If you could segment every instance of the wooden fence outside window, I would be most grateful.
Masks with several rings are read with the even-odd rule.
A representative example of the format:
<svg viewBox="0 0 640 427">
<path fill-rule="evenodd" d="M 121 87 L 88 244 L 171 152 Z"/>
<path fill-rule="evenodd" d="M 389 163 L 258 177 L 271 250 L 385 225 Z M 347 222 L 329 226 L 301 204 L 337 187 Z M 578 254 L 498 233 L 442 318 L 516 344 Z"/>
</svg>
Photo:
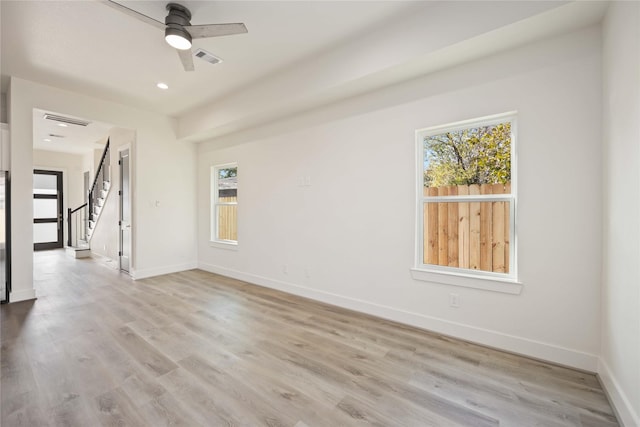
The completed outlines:
<svg viewBox="0 0 640 427">
<path fill-rule="evenodd" d="M 428 196 L 476 195 L 487 194 L 511 194 L 510 183 L 501 184 L 466 185 L 435 187 L 424 187 L 425 202 L 423 208 L 424 224 L 423 249 L 423 262 L 427 264 L 503 273 L 509 273 L 510 241 L 510 201 L 489 201 L 459 202 L 453 198 L 451 202 L 428 202 Z"/>
<path fill-rule="evenodd" d="M 237 241 L 237 205 L 218 205 L 218 234 L 217 238 L 221 240 L 226 240 Z M 228 203 L 237 202 L 237 197 L 219 197 L 219 203 Z"/>
</svg>

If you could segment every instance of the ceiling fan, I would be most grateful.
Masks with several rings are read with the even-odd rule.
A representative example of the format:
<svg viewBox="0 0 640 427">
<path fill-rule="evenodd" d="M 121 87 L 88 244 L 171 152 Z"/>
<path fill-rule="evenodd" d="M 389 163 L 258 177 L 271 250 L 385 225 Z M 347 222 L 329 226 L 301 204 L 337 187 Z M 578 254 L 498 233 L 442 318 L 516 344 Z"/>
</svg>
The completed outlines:
<svg viewBox="0 0 640 427">
<path fill-rule="evenodd" d="M 191 13 L 186 7 L 176 3 L 168 3 L 166 6 L 168 13 L 163 23 L 120 4 L 112 0 L 103 0 L 104 3 L 132 17 L 165 31 L 165 39 L 168 44 L 176 49 L 185 71 L 194 71 L 193 55 L 191 51 L 192 39 L 216 37 L 239 34 L 248 32 L 244 23 L 233 23 L 198 25 L 190 25 Z"/>
</svg>

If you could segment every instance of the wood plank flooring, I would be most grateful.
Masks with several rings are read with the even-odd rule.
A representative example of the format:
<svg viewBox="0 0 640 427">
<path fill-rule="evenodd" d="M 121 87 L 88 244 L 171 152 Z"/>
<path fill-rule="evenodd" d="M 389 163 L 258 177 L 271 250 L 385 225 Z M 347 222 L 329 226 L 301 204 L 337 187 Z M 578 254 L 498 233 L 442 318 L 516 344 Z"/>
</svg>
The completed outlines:
<svg viewBox="0 0 640 427">
<path fill-rule="evenodd" d="M 93 259 L 74 259 L 59 251 L 36 252 L 34 277 L 39 300 L 1 306 L 0 424 L 4 427 L 21 426 L 324 426 L 603 426 L 618 426 L 596 376 L 490 349 L 197 270 L 136 281 Z"/>
</svg>

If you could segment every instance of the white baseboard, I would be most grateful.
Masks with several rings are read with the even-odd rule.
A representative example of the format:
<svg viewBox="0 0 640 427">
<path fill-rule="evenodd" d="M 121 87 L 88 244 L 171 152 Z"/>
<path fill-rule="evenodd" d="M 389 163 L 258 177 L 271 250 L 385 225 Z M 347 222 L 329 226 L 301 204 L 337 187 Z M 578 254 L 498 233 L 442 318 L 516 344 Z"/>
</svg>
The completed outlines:
<svg viewBox="0 0 640 427">
<path fill-rule="evenodd" d="M 10 303 L 36 299 L 35 289 L 31 289 L 19 290 L 11 290 L 9 298 Z"/>
<path fill-rule="evenodd" d="M 622 423 L 623 427 L 636 427 L 640 426 L 640 416 L 633 407 L 626 394 L 621 387 L 605 361 L 601 358 L 598 359 L 598 375 L 620 422 Z"/>
<path fill-rule="evenodd" d="M 249 273 L 242 272 L 207 263 L 199 263 L 198 268 L 207 271 L 230 277 L 247 282 L 315 300 L 409 325 L 498 349 L 591 372 L 597 372 L 599 358 L 595 355 L 546 343 L 473 326 L 454 322 L 418 313 L 410 312 L 387 306 L 322 291 Z"/>
<path fill-rule="evenodd" d="M 131 269 L 130 274 L 133 279 L 136 280 L 167 274 L 188 270 L 198 268 L 198 264 L 197 261 L 192 261 L 187 263 L 172 265 L 160 267 L 143 269 L 139 270 L 135 269 Z"/>
</svg>

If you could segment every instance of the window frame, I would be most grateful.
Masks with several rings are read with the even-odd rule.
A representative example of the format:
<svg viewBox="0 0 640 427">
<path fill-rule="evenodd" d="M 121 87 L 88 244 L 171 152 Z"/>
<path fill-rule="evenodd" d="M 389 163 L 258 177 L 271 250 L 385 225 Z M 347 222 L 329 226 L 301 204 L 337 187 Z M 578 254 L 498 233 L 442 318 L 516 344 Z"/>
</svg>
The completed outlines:
<svg viewBox="0 0 640 427">
<path fill-rule="evenodd" d="M 510 293 L 519 293 L 520 289 L 512 285 L 518 284 L 517 261 L 517 237 L 516 233 L 517 215 L 517 158 L 516 154 L 517 142 L 517 111 L 504 113 L 445 124 L 416 130 L 416 194 L 415 261 L 411 272 L 414 279 Z M 511 142 L 510 146 L 511 174 L 511 194 L 456 195 L 446 196 L 424 196 L 424 138 L 429 136 L 476 127 L 493 125 L 506 122 L 511 122 Z M 442 266 L 424 263 L 424 207 L 426 203 L 449 202 L 495 202 L 509 202 L 509 227 L 510 231 L 509 258 L 509 268 L 508 273 L 501 273 L 457 267 Z"/>
<path fill-rule="evenodd" d="M 210 190 L 211 201 L 210 208 L 210 245 L 216 247 L 227 249 L 236 249 L 238 246 L 238 240 L 219 239 L 217 236 L 219 235 L 219 216 L 218 211 L 220 206 L 238 206 L 238 198 L 236 195 L 236 202 L 221 202 L 219 196 L 218 179 L 219 181 L 219 169 L 238 168 L 238 162 L 230 162 L 211 166 L 210 171 L 210 181 L 211 185 Z M 237 216 L 236 218 L 236 228 L 237 226 Z"/>
</svg>

